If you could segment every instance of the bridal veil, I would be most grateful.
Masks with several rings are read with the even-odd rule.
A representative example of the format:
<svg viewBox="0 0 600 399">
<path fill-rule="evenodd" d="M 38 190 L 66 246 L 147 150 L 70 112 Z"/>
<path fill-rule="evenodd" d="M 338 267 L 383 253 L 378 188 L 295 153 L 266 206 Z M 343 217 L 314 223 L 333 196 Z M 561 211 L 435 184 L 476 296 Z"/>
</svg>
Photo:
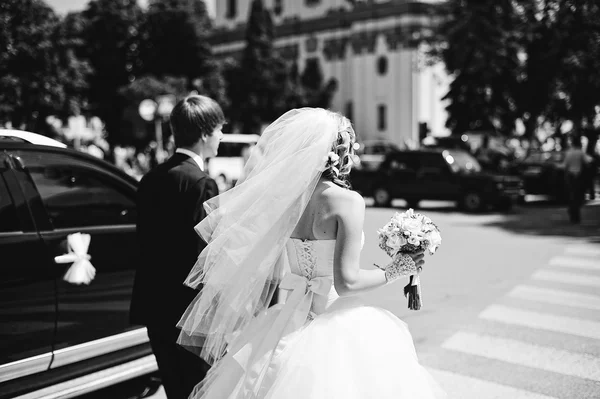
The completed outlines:
<svg viewBox="0 0 600 399">
<path fill-rule="evenodd" d="M 224 356 L 227 345 L 247 327 L 252 318 L 267 308 L 285 266 L 285 244 L 304 211 L 325 166 L 325 159 L 338 133 L 338 115 L 323 109 L 303 108 L 288 111 L 265 129 L 244 169 L 244 177 L 230 190 L 204 203 L 208 216 L 195 227 L 196 231 L 208 244 L 199 256 L 185 282 L 188 286 L 202 289 L 177 324 L 182 329 L 177 343 L 197 353 L 211 364 Z"/>
</svg>

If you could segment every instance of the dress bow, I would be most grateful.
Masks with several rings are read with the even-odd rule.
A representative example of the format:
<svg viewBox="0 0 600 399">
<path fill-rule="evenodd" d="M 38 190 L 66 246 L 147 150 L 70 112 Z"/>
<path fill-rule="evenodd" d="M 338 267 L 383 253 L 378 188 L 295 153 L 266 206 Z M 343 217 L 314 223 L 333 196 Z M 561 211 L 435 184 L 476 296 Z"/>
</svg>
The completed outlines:
<svg viewBox="0 0 600 399">
<path fill-rule="evenodd" d="M 291 291 L 275 319 L 267 334 L 261 337 L 256 337 L 231 355 L 245 372 L 247 381 L 254 389 L 252 394 L 256 394 L 267 371 L 268 365 L 278 344 L 282 337 L 301 328 L 306 323 L 307 319 L 312 319 L 311 309 L 314 295 L 324 296 L 328 294 L 333 283 L 332 277 L 321 277 L 309 278 L 288 272 L 284 277 L 279 285 L 280 289 Z"/>
<path fill-rule="evenodd" d="M 75 233 L 67 236 L 67 241 L 69 253 L 54 257 L 57 264 L 72 263 L 71 265 L 63 277 L 64 280 L 70 283 L 78 285 L 83 284 L 89 284 L 95 277 L 96 271 L 90 261 L 92 257 L 87 253 L 91 239 L 89 234 Z"/>
</svg>

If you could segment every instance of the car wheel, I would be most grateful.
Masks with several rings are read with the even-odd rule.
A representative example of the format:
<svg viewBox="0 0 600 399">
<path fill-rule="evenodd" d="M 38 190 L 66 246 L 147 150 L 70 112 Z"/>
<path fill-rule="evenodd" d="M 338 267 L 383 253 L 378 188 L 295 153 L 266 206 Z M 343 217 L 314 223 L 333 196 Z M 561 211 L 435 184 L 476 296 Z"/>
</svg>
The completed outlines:
<svg viewBox="0 0 600 399">
<path fill-rule="evenodd" d="M 388 207 L 391 203 L 392 198 L 388 190 L 382 187 L 379 187 L 373 190 L 373 197 L 375 205 L 379 207 Z"/>
<path fill-rule="evenodd" d="M 480 193 L 474 192 L 469 192 L 464 195 L 461 202 L 461 205 L 464 210 L 468 212 L 477 212 L 481 211 L 484 207 L 484 202 L 482 197 Z"/>
</svg>

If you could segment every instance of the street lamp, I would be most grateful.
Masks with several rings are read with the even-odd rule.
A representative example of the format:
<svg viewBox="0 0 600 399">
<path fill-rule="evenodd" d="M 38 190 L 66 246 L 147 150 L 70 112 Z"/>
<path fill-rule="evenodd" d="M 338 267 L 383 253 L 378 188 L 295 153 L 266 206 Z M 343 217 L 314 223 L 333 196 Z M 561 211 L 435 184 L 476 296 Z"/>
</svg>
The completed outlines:
<svg viewBox="0 0 600 399">
<path fill-rule="evenodd" d="M 154 121 L 155 127 L 155 137 L 157 144 L 156 158 L 159 163 L 163 161 L 164 150 L 163 143 L 162 123 L 169 117 L 171 112 L 175 105 L 176 101 L 176 97 L 173 95 L 163 95 L 156 97 L 156 100 L 150 99 L 145 99 L 141 101 L 138 110 L 141 118 L 149 122 Z"/>
</svg>

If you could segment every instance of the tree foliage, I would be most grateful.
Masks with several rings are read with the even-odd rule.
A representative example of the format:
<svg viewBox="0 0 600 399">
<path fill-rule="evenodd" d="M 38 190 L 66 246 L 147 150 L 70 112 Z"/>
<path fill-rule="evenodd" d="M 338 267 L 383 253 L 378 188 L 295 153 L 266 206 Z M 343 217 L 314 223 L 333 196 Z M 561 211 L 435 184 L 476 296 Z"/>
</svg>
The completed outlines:
<svg viewBox="0 0 600 399">
<path fill-rule="evenodd" d="M 504 1 L 450 0 L 443 6 L 438 8 L 441 22 L 432 40 L 434 57 L 444 62 L 453 79 L 446 99 L 450 100 L 448 126 L 455 134 L 470 129 L 493 128 L 507 134 L 511 134 L 516 120 L 523 121 L 526 137 L 532 138 L 542 122 L 549 122 L 558 131 L 564 121 L 572 121 L 576 130 L 595 140 L 599 126 L 593 126 L 600 113 L 600 4 L 594 0 L 518 0 Z"/>
<path fill-rule="evenodd" d="M 511 0 L 490 1 L 470 0 L 451 0 L 439 8 L 443 18 L 433 42 L 433 55 L 444 62 L 447 70 L 453 78 L 448 92 L 444 99 L 449 100 L 447 127 L 457 134 L 470 130 L 481 129 L 495 129 L 508 131 L 512 128 L 514 107 L 511 101 L 509 90 L 514 85 L 515 77 L 514 72 L 518 64 L 518 51 L 517 38 L 510 26 L 514 24 Z"/>
<path fill-rule="evenodd" d="M 91 0 L 82 15 L 85 21 L 85 26 L 82 36 L 86 44 L 83 54 L 95 71 L 89 80 L 90 87 L 89 91 L 90 111 L 104 120 L 109 134 L 109 141 L 114 142 L 118 140 L 118 136 L 126 133 L 120 129 L 120 123 L 122 112 L 124 106 L 118 93 L 119 88 L 134 80 L 138 71 L 141 66 L 139 60 L 139 28 L 143 15 L 142 10 L 135 0 Z"/>
<path fill-rule="evenodd" d="M 237 88 L 233 94 L 232 101 L 233 118 L 241 123 L 243 133 L 258 133 L 263 122 L 269 119 L 271 115 L 274 96 L 277 90 L 276 82 L 282 82 L 282 73 L 281 62 L 276 57 L 273 46 L 274 32 L 272 19 L 269 11 L 265 8 L 262 0 L 253 0 L 246 31 L 246 43 L 240 64 L 239 73 L 231 84 Z"/>
<path fill-rule="evenodd" d="M 84 100 L 83 90 L 87 87 L 87 79 L 90 72 L 89 66 L 75 55 L 75 51 L 79 43 L 71 36 L 72 20 L 68 18 L 63 22 L 42 0 L 6 0 L 0 4 L 0 123 L 9 123 L 15 127 L 37 131 L 43 131 L 45 118 L 51 114 L 58 114 L 64 117 L 80 108 Z"/>
<path fill-rule="evenodd" d="M 172 0 L 166 1 L 152 0 L 145 16 L 145 20 L 141 27 L 142 40 L 140 57 L 143 64 L 142 69 L 144 73 L 159 76 L 171 75 L 186 77 L 190 82 L 209 71 L 208 61 L 210 61 L 212 55 L 210 46 L 207 41 L 211 23 L 208 16 L 205 3 L 197 0 Z"/>
<path fill-rule="evenodd" d="M 337 83 L 334 78 L 325 83 L 323 73 L 317 59 L 309 59 L 301 74 L 296 62 L 291 62 L 280 56 L 274 47 L 274 30 L 270 12 L 265 8 L 262 0 L 253 0 L 246 31 L 246 45 L 239 65 L 230 60 L 224 74 L 227 84 L 227 92 L 231 100 L 230 117 L 241 125 L 241 132 L 257 133 L 263 123 L 271 122 L 289 109 L 306 106 L 328 108 L 337 89 Z"/>
</svg>

